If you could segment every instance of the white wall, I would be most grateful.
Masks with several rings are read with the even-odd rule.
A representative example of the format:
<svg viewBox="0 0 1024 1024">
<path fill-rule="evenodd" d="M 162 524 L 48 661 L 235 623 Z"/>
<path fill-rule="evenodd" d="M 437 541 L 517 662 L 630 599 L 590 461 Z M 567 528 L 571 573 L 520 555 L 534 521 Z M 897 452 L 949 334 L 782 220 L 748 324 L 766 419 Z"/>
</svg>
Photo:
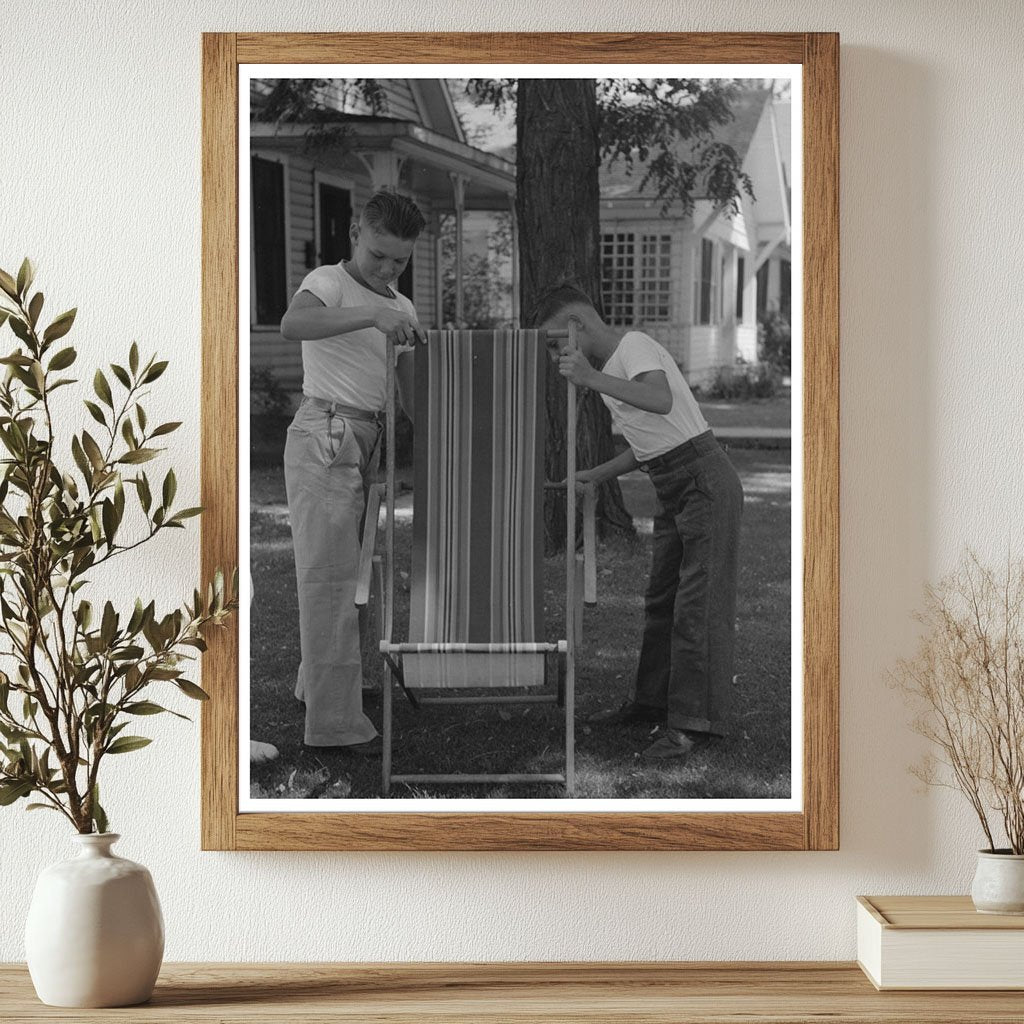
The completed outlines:
<svg viewBox="0 0 1024 1024">
<path fill-rule="evenodd" d="M 199 37 L 201 30 L 627 29 L 636 30 L 839 30 L 842 34 L 842 851 L 816 854 L 362 855 L 201 853 L 198 848 L 198 740 L 195 728 L 163 721 L 158 744 L 121 762 L 106 794 L 126 854 L 151 866 L 164 904 L 170 959 L 390 959 L 849 958 L 854 952 L 854 896 L 861 892 L 966 892 L 978 835 L 962 806 L 938 792 L 921 795 L 904 769 L 917 747 L 900 701 L 885 685 L 885 672 L 914 636 L 908 617 L 924 580 L 951 564 L 967 541 L 991 558 L 1020 543 L 1024 299 L 1020 286 L 1024 125 L 1019 115 L 1019 58 L 1024 42 L 1017 3 L 904 0 L 764 4 L 753 0 L 650 0 L 631 6 L 600 0 L 556 10 L 543 0 L 487 5 L 461 0 L 430 5 L 383 0 L 365 9 L 323 1 L 164 3 L 8 0 L 0 43 L 0 266 L 32 253 L 56 305 L 83 308 L 74 337 L 87 365 L 123 350 L 133 337 L 174 359 L 152 409 L 188 421 L 172 447 L 184 495 L 198 492 L 200 230 Z M 0 810 L 0 960 L 22 957 L 20 933 L 35 872 L 72 846 L 57 818 Z M 196 530 L 150 553 L 134 577 L 172 602 L 190 590 L 197 567 Z"/>
</svg>

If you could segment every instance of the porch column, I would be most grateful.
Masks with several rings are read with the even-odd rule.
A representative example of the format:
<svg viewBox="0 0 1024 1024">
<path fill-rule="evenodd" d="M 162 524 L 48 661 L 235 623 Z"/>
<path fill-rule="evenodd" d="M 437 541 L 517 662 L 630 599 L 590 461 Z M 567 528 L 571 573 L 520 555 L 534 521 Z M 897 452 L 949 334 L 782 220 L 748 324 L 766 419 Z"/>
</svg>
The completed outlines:
<svg viewBox="0 0 1024 1024">
<path fill-rule="evenodd" d="M 364 152 L 357 154 L 369 172 L 372 190 L 376 192 L 382 190 L 397 191 L 404 157 L 390 150 Z"/>
<path fill-rule="evenodd" d="M 520 326 L 520 277 L 519 254 L 519 234 L 514 195 L 508 195 L 508 202 L 511 221 L 512 261 L 511 276 L 512 328 L 517 330 Z"/>
<path fill-rule="evenodd" d="M 435 211 L 432 218 L 433 222 L 434 263 L 435 277 L 435 298 L 434 321 L 435 329 L 444 329 L 444 298 L 443 294 L 444 286 L 443 248 L 442 233 L 444 212 Z"/>
<path fill-rule="evenodd" d="M 464 309 L 463 286 L 464 232 L 465 188 L 468 178 L 450 171 L 449 175 L 453 189 L 454 210 L 456 221 L 456 236 L 455 257 L 456 261 L 455 276 L 456 295 L 455 300 L 455 313 L 456 327 L 463 327 Z"/>
</svg>

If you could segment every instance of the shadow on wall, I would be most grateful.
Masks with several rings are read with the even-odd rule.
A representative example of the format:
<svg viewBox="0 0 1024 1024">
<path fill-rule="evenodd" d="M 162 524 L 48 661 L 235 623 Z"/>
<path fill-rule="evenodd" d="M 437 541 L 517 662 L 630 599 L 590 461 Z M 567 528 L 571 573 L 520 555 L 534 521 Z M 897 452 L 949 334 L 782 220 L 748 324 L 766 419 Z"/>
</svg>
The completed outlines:
<svg viewBox="0 0 1024 1024">
<path fill-rule="evenodd" d="M 924 582 L 931 576 L 932 523 L 927 502 L 933 473 L 933 336 L 939 254 L 934 251 L 931 223 L 936 214 L 930 170 L 938 143 L 935 133 L 935 70 L 876 49 L 844 45 L 841 75 L 841 458 L 842 742 L 841 845 L 845 857 L 907 873 L 927 871 L 937 823 L 929 821 L 929 804 L 906 769 L 922 752 L 922 741 L 907 727 L 910 715 L 901 695 L 890 688 L 886 676 L 897 658 L 910 652 L 913 634 L 912 610 L 919 606 Z"/>
</svg>

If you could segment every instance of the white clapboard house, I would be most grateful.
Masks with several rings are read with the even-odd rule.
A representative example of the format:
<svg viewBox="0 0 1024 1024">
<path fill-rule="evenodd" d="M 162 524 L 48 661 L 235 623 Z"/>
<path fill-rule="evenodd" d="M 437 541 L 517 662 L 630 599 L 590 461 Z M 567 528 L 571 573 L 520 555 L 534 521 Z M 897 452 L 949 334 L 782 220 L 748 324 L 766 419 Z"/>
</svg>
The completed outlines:
<svg viewBox="0 0 1024 1024">
<path fill-rule="evenodd" d="M 377 187 L 392 187 L 416 200 L 429 221 L 398 287 L 414 301 L 422 323 L 431 327 L 443 325 L 441 218 L 454 217 L 456 233 L 455 269 L 458 276 L 465 252 L 478 250 L 494 214 L 513 211 L 515 187 L 514 154 L 489 152 L 469 144 L 445 79 L 381 79 L 387 109 L 374 115 L 360 100 L 326 89 L 318 99 L 332 114 L 331 141 L 315 143 L 311 124 L 251 121 L 251 366 L 269 372 L 280 387 L 293 396 L 302 386 L 299 347 L 280 338 L 279 319 L 308 269 L 349 256 L 349 228 L 353 214 Z M 603 300 L 606 317 L 617 326 L 639 326 L 663 342 L 693 384 L 703 383 L 720 367 L 757 359 L 757 318 L 771 307 L 789 313 L 790 255 L 790 106 L 763 89 L 750 89 L 734 104 L 734 120 L 719 129 L 714 137 L 733 146 L 752 179 L 756 202 L 745 197 L 738 215 L 718 214 L 707 199 L 698 198 L 692 217 L 663 210 L 651 184 L 641 190 L 643 168 L 637 165 L 629 175 L 621 164 L 601 169 L 601 225 Z M 517 242 L 514 231 L 507 306 L 517 310 Z M 252 104 L 258 112 L 270 84 L 253 83 Z M 456 277 L 456 321 L 461 323 L 461 288 Z"/>
<path fill-rule="evenodd" d="M 709 199 L 698 197 L 692 217 L 663 209 L 652 181 L 643 189 L 644 166 L 637 163 L 629 174 L 621 161 L 601 171 L 601 209 L 603 302 L 606 318 L 618 326 L 638 325 L 665 345 L 692 384 L 706 382 L 719 367 L 757 360 L 757 319 L 772 307 L 789 315 L 790 265 L 790 103 L 773 100 L 768 89 L 747 90 L 733 106 L 734 120 L 716 130 L 714 138 L 733 147 L 752 180 L 755 202 L 745 195 L 737 215 L 716 213 Z"/>
</svg>

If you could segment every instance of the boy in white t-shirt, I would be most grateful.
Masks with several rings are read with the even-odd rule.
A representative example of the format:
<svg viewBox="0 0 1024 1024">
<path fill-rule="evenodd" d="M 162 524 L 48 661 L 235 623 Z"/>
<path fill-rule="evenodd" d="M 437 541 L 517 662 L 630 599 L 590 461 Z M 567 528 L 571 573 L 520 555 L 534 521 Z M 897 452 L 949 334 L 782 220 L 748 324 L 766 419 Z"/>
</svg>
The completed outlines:
<svg viewBox="0 0 1024 1024">
<path fill-rule="evenodd" d="M 638 468 L 648 473 L 661 506 L 655 518 L 652 568 L 645 598 L 645 625 L 633 697 L 619 708 L 595 714 L 588 720 L 618 724 L 664 722 L 660 737 L 642 753 L 654 760 L 688 755 L 696 737 L 724 736 L 726 712 L 733 674 L 739 531 L 744 492 L 736 471 L 714 437 L 678 367 L 660 344 L 640 331 L 621 332 L 604 323 L 583 291 L 564 285 L 543 298 L 534 319 L 541 328 L 564 329 L 574 321 L 579 348 L 571 351 L 564 341 L 551 339 L 549 347 L 562 375 L 577 385 L 598 391 L 630 447 L 607 463 L 577 472 L 577 482 L 600 482 Z"/>
<path fill-rule="evenodd" d="M 380 752 L 380 741 L 375 727 L 363 711 L 359 615 L 354 604 L 366 491 L 376 474 L 386 394 L 387 338 L 401 346 L 397 369 L 400 396 L 407 412 L 411 412 L 411 346 L 422 334 L 412 302 L 391 287 L 408 263 L 425 220 L 413 201 L 388 191 L 374 193 L 351 228 L 352 259 L 320 267 L 307 274 L 281 322 L 282 337 L 302 344 L 303 398 L 288 431 L 284 457 L 286 487 L 297 575 L 301 658 L 295 693 L 305 704 L 305 744 L 365 755 Z"/>
</svg>

